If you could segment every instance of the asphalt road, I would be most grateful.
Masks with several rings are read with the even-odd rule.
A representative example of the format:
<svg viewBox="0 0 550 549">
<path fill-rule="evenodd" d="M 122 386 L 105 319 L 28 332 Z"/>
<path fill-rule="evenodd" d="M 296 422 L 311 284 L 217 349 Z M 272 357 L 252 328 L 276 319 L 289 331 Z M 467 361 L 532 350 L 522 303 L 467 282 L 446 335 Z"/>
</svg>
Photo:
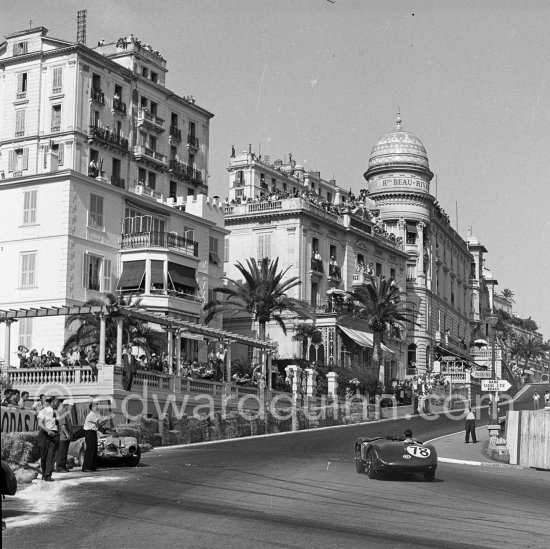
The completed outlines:
<svg viewBox="0 0 550 549">
<path fill-rule="evenodd" d="M 160 448 L 144 455 L 142 465 L 136 469 L 110 468 L 78 479 L 36 484 L 3 503 L 3 517 L 9 524 L 3 535 L 3 548 L 71 547 L 164 548 L 313 548 L 360 547 L 455 548 L 478 547 L 548 548 L 550 525 L 550 473 L 502 467 L 479 467 L 441 463 L 434 483 L 426 483 L 421 476 L 400 476 L 376 481 L 355 472 L 352 446 L 357 435 L 399 434 L 409 426 L 419 440 L 462 430 L 463 423 L 440 417 L 431 422 L 417 417 L 410 419 L 295 433 L 181 448 Z"/>
</svg>

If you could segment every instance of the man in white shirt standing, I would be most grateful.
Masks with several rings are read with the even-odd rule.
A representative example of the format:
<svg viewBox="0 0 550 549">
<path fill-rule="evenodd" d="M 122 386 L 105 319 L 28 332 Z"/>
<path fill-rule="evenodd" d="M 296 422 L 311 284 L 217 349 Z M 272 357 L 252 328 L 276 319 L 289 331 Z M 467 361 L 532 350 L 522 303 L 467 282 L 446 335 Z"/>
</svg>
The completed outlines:
<svg viewBox="0 0 550 549">
<path fill-rule="evenodd" d="M 469 410 L 466 416 L 465 427 L 465 443 L 469 443 L 470 433 L 472 438 L 472 443 L 477 443 L 476 435 L 475 414 L 470 406 Z"/>
<path fill-rule="evenodd" d="M 59 443 L 59 432 L 58 421 L 56 415 L 56 411 L 60 402 L 57 397 L 52 397 L 47 400 L 47 405 L 38 412 L 39 442 L 41 461 L 42 479 L 45 481 L 53 481 L 52 476 L 56 455 Z"/>
</svg>

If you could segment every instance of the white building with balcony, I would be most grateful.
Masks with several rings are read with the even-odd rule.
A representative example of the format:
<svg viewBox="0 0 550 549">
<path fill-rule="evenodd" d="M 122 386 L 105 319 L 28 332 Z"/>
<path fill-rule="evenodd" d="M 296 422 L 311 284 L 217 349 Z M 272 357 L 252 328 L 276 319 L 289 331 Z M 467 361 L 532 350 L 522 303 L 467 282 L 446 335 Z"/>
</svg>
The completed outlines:
<svg viewBox="0 0 550 549">
<path fill-rule="evenodd" d="M 0 238 L 0 309 L 76 305 L 107 292 L 119 291 L 141 296 L 144 308 L 194 322 L 202 320 L 202 305 L 212 287 L 218 285 L 223 267 L 219 254 L 225 234 L 222 204 L 207 198 L 209 122 L 213 115 L 198 105 L 192 97 L 179 96 L 165 86 L 166 59 L 133 36 L 94 48 L 49 37 L 46 28 L 40 27 L 10 34 L 0 46 L 0 214 L 3 229 Z M 62 317 L 43 319 L 30 317 L 16 323 L 11 351 L 2 350 L 4 339 L 0 332 L 0 356 L 14 364 L 17 345 L 59 352 L 66 336 Z M 192 360 L 198 354 L 198 341 L 187 339 L 181 354 Z"/>
<path fill-rule="evenodd" d="M 288 269 L 288 277 L 297 277 L 303 283 L 292 290 L 292 297 L 308 301 L 316 311 L 316 326 L 322 334 L 322 341 L 305 345 L 308 360 L 345 365 L 353 361 L 360 365 L 368 361 L 372 351 L 372 335 L 365 321 L 351 321 L 346 313 L 345 292 L 370 280 L 370 275 L 383 275 L 388 278 L 392 277 L 404 291 L 406 284 L 406 255 L 401 241 L 383 230 L 368 199 L 363 196 L 355 198 L 332 181 L 323 180 L 318 172 L 308 172 L 291 158 L 288 162 L 258 157 L 250 149 L 240 154 L 232 154 L 229 167 L 229 195 L 225 209 L 225 226 L 230 232 L 225 241 L 225 270 L 228 277 L 238 279 L 239 274 L 235 262 L 245 263 L 248 258 L 279 258 L 279 269 Z M 389 338 L 384 348 L 382 377 L 387 384 L 394 378 L 406 376 L 406 346 L 404 337 Z M 303 357 L 303 343 L 292 339 L 301 320 L 288 316 L 287 320 L 288 334 L 286 338 L 275 322 L 267 326 L 267 337 L 278 342 L 280 358 Z M 257 329 L 248 318 L 224 319 L 224 327 L 238 333 L 254 335 Z"/>
</svg>

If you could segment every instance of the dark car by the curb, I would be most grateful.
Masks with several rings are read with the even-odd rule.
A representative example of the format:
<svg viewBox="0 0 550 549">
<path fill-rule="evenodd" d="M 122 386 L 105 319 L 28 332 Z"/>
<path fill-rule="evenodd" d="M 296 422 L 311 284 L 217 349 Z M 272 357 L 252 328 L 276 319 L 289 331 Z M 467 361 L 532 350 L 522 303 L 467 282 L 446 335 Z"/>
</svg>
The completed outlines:
<svg viewBox="0 0 550 549">
<path fill-rule="evenodd" d="M 379 437 L 370 438 L 366 437 L 359 437 L 355 443 L 355 457 L 356 471 L 360 474 L 366 473 L 372 479 L 387 473 L 423 473 L 425 481 L 434 481 L 437 464 L 437 452 L 433 445 L 423 443 L 419 441 L 408 442 L 402 437 L 389 436 L 385 438 Z"/>
<path fill-rule="evenodd" d="M 2 496 L 9 495 L 15 495 L 17 491 L 17 481 L 16 477 L 14 473 L 6 461 L 1 460 L 1 477 L 0 484 L 1 492 Z"/>
</svg>

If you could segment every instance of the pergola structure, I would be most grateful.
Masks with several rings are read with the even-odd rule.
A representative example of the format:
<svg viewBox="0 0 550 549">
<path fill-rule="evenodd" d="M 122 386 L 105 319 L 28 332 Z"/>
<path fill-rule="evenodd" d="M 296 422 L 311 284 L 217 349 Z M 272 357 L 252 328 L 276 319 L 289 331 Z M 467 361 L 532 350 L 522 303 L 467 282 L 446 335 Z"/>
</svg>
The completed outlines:
<svg viewBox="0 0 550 549">
<path fill-rule="evenodd" d="M 163 326 L 167 333 L 168 341 L 168 364 L 171 372 L 174 358 L 174 341 L 176 353 L 176 372 L 180 371 L 181 348 L 180 341 L 182 337 L 214 339 L 219 340 L 227 345 L 226 359 L 227 379 L 231 380 L 231 343 L 238 343 L 258 348 L 267 355 L 266 360 L 262 360 L 263 370 L 270 371 L 272 354 L 277 344 L 271 341 L 266 341 L 187 321 L 161 313 L 151 313 L 142 308 L 122 307 L 116 310 L 117 333 L 116 358 L 117 365 L 122 364 L 123 330 L 124 317 L 132 317 L 153 324 Z M 18 320 L 24 318 L 31 318 L 88 314 L 94 314 L 100 317 L 99 363 L 104 365 L 106 350 L 106 319 L 111 313 L 108 305 L 94 306 L 57 306 L 0 310 L 0 323 L 6 323 L 5 338 L 5 367 L 10 368 L 11 325 Z"/>
</svg>

